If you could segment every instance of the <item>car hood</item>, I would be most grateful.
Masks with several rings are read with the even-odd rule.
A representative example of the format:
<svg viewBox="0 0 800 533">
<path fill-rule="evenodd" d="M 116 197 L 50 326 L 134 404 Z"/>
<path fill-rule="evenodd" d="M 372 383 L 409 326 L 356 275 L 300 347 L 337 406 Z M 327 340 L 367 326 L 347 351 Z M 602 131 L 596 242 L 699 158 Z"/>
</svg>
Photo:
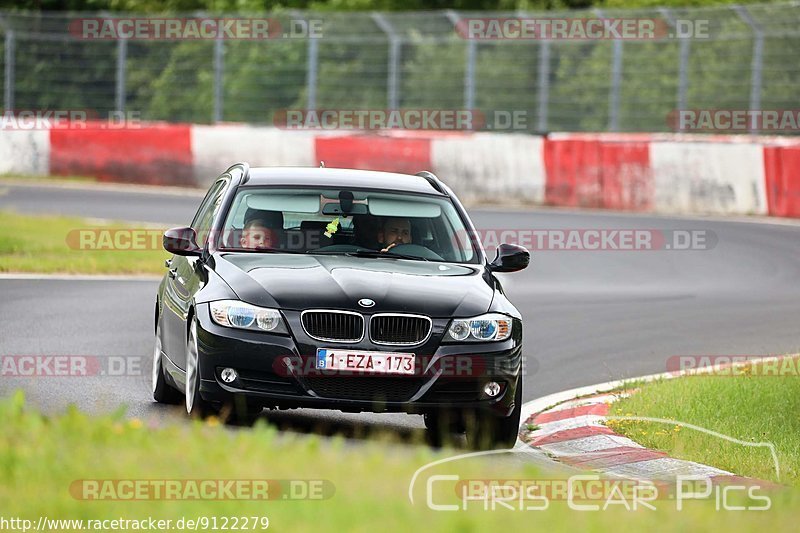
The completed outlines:
<svg viewBox="0 0 800 533">
<path fill-rule="evenodd" d="M 473 316 L 486 312 L 490 306 L 495 292 L 490 281 L 482 277 L 483 269 L 478 265 L 472 266 L 444 263 L 382 258 L 358 258 L 339 255 L 305 255 L 238 253 L 219 253 L 214 256 L 214 269 L 242 300 L 260 306 L 296 310 L 324 308 L 366 310 L 356 302 L 365 298 L 375 301 L 369 312 L 397 312 L 418 313 L 433 317 Z"/>
</svg>

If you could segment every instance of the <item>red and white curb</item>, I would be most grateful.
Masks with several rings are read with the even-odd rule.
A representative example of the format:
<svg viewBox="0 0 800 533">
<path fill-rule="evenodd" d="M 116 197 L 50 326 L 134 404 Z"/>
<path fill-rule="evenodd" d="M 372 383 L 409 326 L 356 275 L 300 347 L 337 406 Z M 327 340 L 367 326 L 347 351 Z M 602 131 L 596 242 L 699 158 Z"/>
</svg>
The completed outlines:
<svg viewBox="0 0 800 533">
<path fill-rule="evenodd" d="M 702 478 L 710 478 L 713 483 L 723 476 L 735 476 L 730 472 L 693 462 L 668 457 L 666 453 L 645 448 L 627 437 L 618 434 L 605 424 L 612 403 L 626 394 L 622 393 L 608 393 L 570 400 L 530 416 L 521 429 L 521 440 L 531 446 L 537 448 L 559 463 L 581 469 L 594 471 L 612 477 L 640 480 L 674 481 L 680 476 Z M 527 430 L 527 425 L 532 425 L 534 430 Z"/>
<path fill-rule="evenodd" d="M 616 432 L 604 423 L 611 418 L 627 417 L 608 417 L 612 403 L 630 394 L 630 389 L 625 390 L 627 379 L 560 392 L 523 404 L 522 423 L 516 449 L 527 447 L 568 468 L 595 472 L 608 477 L 635 480 L 674 482 L 679 476 L 710 480 L 711 484 L 750 483 L 765 486 L 776 486 L 771 482 L 742 477 L 724 470 L 695 462 L 669 457 L 665 452 L 649 449 Z M 703 371 L 703 368 L 687 371 L 662 373 L 636 378 L 636 382 L 648 382 L 660 379 L 669 379 Z M 770 447 L 776 464 L 776 474 L 779 475 L 774 448 L 770 443 L 747 443 L 707 430 L 706 432 L 728 440 L 751 446 L 761 445 Z M 703 429 L 676 421 L 669 422 L 695 429 Z M 780 358 L 764 358 L 765 361 Z"/>
</svg>

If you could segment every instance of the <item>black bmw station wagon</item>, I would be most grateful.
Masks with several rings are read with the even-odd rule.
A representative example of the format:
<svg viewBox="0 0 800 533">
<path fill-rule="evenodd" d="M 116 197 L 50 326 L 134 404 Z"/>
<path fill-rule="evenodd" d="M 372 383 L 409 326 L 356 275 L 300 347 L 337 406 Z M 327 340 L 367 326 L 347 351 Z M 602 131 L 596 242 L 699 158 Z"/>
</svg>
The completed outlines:
<svg viewBox="0 0 800 533">
<path fill-rule="evenodd" d="M 522 397 L 522 323 L 520 313 L 508 300 L 495 273 L 522 270 L 531 260 L 527 249 L 511 244 L 501 244 L 494 259 L 487 258 L 467 213 L 452 191 L 429 171 L 413 175 L 328 168 L 251 168 L 244 162 L 231 167 L 212 184 L 190 226 L 166 231 L 163 245 L 172 255 L 156 297 L 154 323 L 156 337 L 152 371 L 154 400 L 165 403 L 184 403 L 189 414 L 219 413 L 250 418 L 265 408 L 318 408 L 354 411 L 421 413 L 434 440 L 453 432 L 466 432 L 467 441 L 478 448 L 513 447 L 519 428 Z"/>
</svg>

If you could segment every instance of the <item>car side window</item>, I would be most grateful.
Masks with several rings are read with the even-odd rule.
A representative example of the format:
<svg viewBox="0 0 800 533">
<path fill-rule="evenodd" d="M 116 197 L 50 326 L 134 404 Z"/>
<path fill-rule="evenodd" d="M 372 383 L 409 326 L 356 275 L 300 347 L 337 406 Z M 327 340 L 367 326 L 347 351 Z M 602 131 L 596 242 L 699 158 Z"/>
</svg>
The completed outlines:
<svg viewBox="0 0 800 533">
<path fill-rule="evenodd" d="M 199 246 L 203 247 L 211 229 L 215 215 L 218 211 L 227 182 L 225 179 L 219 179 L 211 188 L 204 199 L 194 218 L 191 226 L 195 231 L 197 235 L 197 242 Z"/>
</svg>

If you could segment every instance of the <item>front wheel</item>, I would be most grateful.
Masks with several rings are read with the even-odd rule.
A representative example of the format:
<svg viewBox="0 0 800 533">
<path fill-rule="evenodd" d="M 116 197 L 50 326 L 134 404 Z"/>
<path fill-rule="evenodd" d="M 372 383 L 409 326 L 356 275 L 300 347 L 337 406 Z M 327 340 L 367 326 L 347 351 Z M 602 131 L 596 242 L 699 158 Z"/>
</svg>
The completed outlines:
<svg viewBox="0 0 800 533">
<path fill-rule="evenodd" d="M 196 322 L 192 320 L 187 343 L 186 356 L 185 402 L 186 410 L 189 415 L 196 415 L 202 417 L 215 413 L 214 405 L 202 399 L 199 392 L 201 379 L 199 365 L 199 352 L 197 342 L 197 329 Z"/>
<path fill-rule="evenodd" d="M 152 366 L 152 391 L 153 397 L 156 402 L 174 405 L 180 404 L 182 399 L 181 393 L 166 381 L 162 360 L 161 328 L 158 324 L 156 332 Z"/>
<path fill-rule="evenodd" d="M 228 424 L 249 426 L 253 424 L 258 416 L 263 410 L 263 406 L 248 400 L 247 398 L 238 396 L 222 404 L 219 409 L 219 417 Z"/>
<path fill-rule="evenodd" d="M 443 409 L 430 412 L 424 414 L 424 422 L 427 430 L 426 435 L 426 439 L 431 446 L 439 448 L 443 446 L 456 444 L 455 436 L 464 432 L 464 415 L 460 410 L 454 409 Z"/>
<path fill-rule="evenodd" d="M 514 399 L 514 408 L 511 414 L 505 417 L 499 417 L 491 413 L 481 412 L 470 413 L 465 422 L 467 441 L 471 448 L 480 450 L 499 449 L 509 449 L 514 447 L 518 436 L 521 416 L 522 400 L 522 377 L 520 376 L 517 386 Z"/>
</svg>

